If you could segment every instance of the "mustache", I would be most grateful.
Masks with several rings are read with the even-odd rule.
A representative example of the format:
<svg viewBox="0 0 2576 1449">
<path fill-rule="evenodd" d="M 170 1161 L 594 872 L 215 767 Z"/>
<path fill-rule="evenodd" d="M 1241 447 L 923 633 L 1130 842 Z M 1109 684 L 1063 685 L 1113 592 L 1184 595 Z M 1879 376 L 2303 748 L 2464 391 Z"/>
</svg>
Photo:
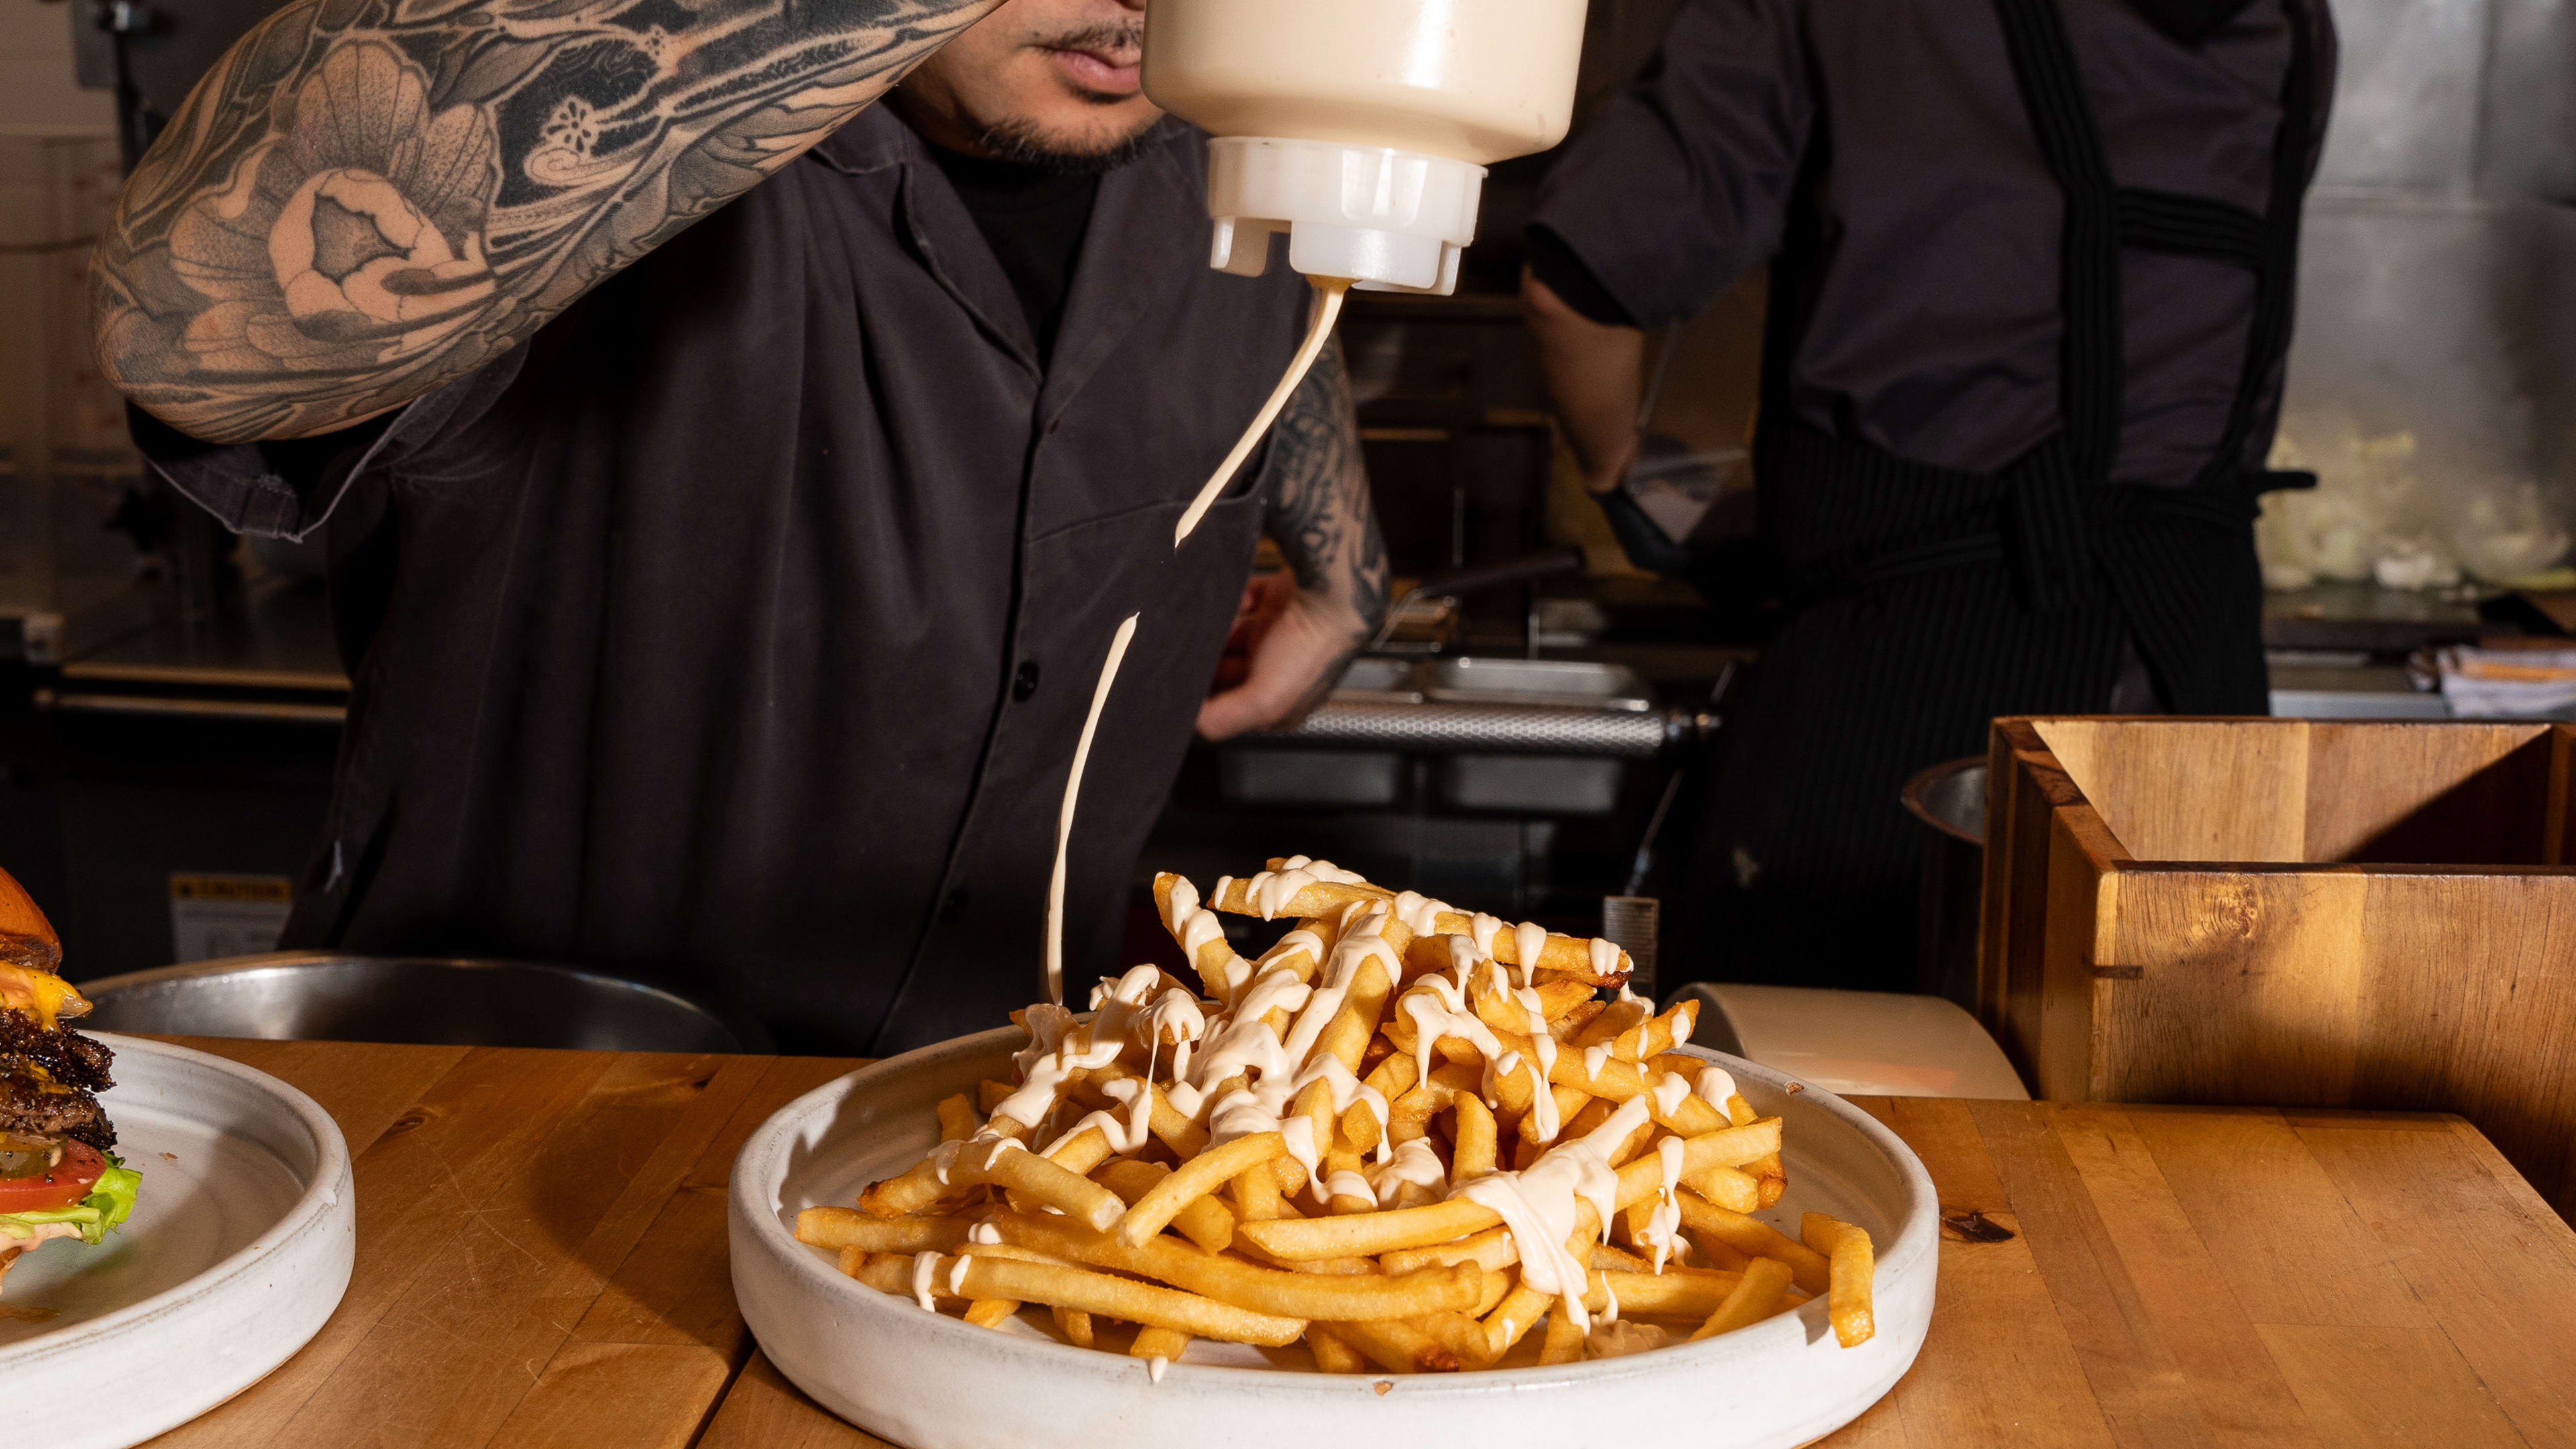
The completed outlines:
<svg viewBox="0 0 2576 1449">
<path fill-rule="evenodd" d="M 1040 48 L 1105 53 L 1141 51 L 1145 32 L 1142 20 L 1098 24 L 1061 32 L 1032 40 L 1031 44 Z"/>
</svg>

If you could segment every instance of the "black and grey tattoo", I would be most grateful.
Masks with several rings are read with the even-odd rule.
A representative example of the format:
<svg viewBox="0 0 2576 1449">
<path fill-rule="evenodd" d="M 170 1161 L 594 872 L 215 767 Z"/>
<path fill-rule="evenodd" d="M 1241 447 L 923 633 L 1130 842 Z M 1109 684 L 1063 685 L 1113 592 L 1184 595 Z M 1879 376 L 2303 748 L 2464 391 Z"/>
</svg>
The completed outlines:
<svg viewBox="0 0 2576 1449">
<path fill-rule="evenodd" d="M 1339 339 L 1328 344 L 1281 414 L 1270 437 L 1264 530 L 1280 550 L 1301 589 L 1345 614 L 1353 633 L 1353 652 L 1377 633 L 1388 607 L 1389 567 L 1370 494 L 1355 405 Z M 1327 690 L 1341 673 L 1337 668 L 1323 676 Z"/>
<path fill-rule="evenodd" d="M 131 177 L 92 264 L 92 313 L 102 363 L 110 379 L 142 406 L 189 433 L 215 441 L 313 436 L 389 410 L 507 350 L 602 280 L 782 167 L 897 82 L 908 69 L 1000 0 L 296 0 L 254 28 L 201 82 Z"/>
</svg>

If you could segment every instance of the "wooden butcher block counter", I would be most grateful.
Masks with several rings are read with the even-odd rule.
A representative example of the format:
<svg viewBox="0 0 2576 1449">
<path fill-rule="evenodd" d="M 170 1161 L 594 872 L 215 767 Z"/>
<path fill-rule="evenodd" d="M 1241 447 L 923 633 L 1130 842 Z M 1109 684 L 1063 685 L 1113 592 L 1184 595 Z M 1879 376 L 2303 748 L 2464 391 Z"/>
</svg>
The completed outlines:
<svg viewBox="0 0 2576 1449">
<path fill-rule="evenodd" d="M 1923 1356 L 1887 1399 L 1825 1443 L 1838 1446 L 2031 1445 L 2576 1445 L 2576 1237 L 2475 1131 L 2451 1116 L 1860 1098 L 1923 1156 L 1954 1226 L 1943 1240 L 1938 1310 Z M 859 1064 L 844 1060 L 192 1040 L 184 1043 L 262 1068 L 311 1094 L 342 1126 L 355 1160 L 359 1241 L 348 1297 L 318 1338 L 265 1381 L 156 1445 L 299 1449 L 602 1445 L 631 1449 L 822 1449 L 879 1444 L 808 1403 L 755 1351 L 728 1290 L 724 1191 L 730 1160 L 754 1126 L 785 1102 Z"/>
</svg>

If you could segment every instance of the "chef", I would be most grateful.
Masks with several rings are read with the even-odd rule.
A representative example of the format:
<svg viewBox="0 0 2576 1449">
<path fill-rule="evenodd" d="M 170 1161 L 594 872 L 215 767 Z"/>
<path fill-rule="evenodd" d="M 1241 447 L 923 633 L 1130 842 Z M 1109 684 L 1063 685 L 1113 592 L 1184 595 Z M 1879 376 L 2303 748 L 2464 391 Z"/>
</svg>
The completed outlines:
<svg viewBox="0 0 2576 1449">
<path fill-rule="evenodd" d="M 1987 721 L 2007 712 L 2265 714 L 2259 576 L 2250 531 L 2258 492 L 2294 481 L 2263 472 L 2279 406 L 2301 209 L 2332 94 L 2334 35 L 2323 0 L 1836 0 L 1687 0 L 1649 77 L 1607 111 L 1555 170 L 1530 230 L 1525 302 L 1586 484 L 1668 570 L 1686 568 L 1620 486 L 1637 448 L 1642 331 L 1692 317 L 1746 270 L 1768 263 L 1770 301 L 1755 459 L 1764 532 L 1791 580 L 1791 616 L 1731 698 L 1675 916 L 1676 977 L 1908 988 L 1918 848 L 1897 799 L 1912 771 L 1985 750 Z"/>
<path fill-rule="evenodd" d="M 1070 756 L 1117 623 L 1143 614 L 1089 759 L 1070 858 L 1069 976 L 1114 964 L 1134 862 L 1194 728 L 1218 737 L 1281 718 L 1314 693 L 1382 613 L 1385 584 L 1345 374 L 1329 356 L 1177 556 L 1174 523 L 1273 386 L 1302 332 L 1308 291 L 1292 272 L 1249 281 L 1207 268 L 1203 137 L 1157 113 L 1138 88 L 1141 0 L 860 0 L 832 7 L 745 0 L 691 7 L 305 0 L 228 52 L 134 174 L 95 261 L 95 325 L 108 374 L 147 413 L 146 449 L 172 482 L 242 532 L 330 540 L 335 611 L 355 690 L 326 837 L 298 897 L 289 945 L 573 961 L 667 980 L 754 1011 L 787 1049 L 888 1053 L 992 1025 L 1041 994 L 1041 916 Z M 1262 534 L 1285 553 L 1289 574 L 1246 585 Z"/>
</svg>

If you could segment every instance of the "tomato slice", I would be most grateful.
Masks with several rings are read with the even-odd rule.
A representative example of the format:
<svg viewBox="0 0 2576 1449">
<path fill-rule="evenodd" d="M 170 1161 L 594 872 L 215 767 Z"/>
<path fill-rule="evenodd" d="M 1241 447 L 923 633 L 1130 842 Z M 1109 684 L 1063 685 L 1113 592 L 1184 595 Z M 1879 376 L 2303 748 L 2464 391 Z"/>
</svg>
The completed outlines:
<svg viewBox="0 0 2576 1449">
<path fill-rule="evenodd" d="M 66 1142 L 61 1160 L 50 1171 L 31 1177 L 0 1180 L 0 1215 L 46 1210 L 75 1205 L 89 1194 L 106 1169 L 106 1161 L 96 1149 L 76 1141 Z"/>
</svg>

